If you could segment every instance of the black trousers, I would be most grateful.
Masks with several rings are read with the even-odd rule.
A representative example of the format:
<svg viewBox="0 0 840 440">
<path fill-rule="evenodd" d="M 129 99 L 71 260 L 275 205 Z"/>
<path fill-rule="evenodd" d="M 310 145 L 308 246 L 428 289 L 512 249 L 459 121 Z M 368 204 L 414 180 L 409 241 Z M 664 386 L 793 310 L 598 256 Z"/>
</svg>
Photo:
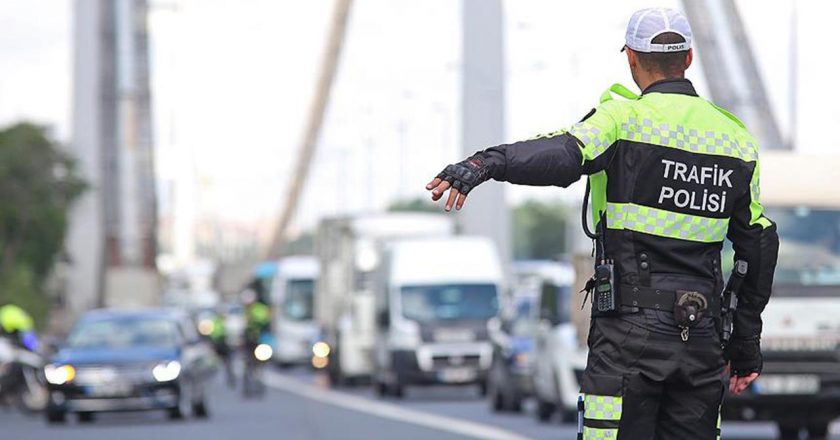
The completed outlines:
<svg viewBox="0 0 840 440">
<path fill-rule="evenodd" d="M 643 309 L 637 313 L 614 316 L 593 317 L 588 341 L 589 351 L 587 365 L 581 384 L 583 399 L 583 439 L 656 440 L 713 440 L 719 438 L 719 414 L 726 383 L 723 373 L 724 364 L 716 320 L 705 316 L 690 330 L 688 340 L 684 342 L 670 312 L 648 309 Z"/>
</svg>

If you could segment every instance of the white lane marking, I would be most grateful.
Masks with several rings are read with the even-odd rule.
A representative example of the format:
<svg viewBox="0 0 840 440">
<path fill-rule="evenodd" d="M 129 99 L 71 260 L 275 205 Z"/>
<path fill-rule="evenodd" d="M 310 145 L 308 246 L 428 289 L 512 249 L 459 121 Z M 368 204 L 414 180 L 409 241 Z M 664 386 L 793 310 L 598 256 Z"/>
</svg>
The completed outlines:
<svg viewBox="0 0 840 440">
<path fill-rule="evenodd" d="M 298 395 L 312 400 L 401 422 L 413 424 L 475 438 L 489 440 L 532 440 L 532 439 L 503 429 L 449 417 L 404 408 L 393 404 L 376 401 L 331 390 L 325 389 L 277 374 L 264 374 L 263 378 L 268 386 Z"/>
</svg>

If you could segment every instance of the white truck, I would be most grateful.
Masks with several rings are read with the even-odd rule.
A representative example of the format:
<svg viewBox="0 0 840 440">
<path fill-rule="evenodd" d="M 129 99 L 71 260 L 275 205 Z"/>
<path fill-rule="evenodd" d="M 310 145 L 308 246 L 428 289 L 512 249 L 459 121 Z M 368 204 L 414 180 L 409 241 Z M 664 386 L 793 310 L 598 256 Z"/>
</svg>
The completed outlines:
<svg viewBox="0 0 840 440">
<path fill-rule="evenodd" d="M 373 276 L 382 259 L 382 252 L 388 242 L 399 238 L 448 236 L 454 234 L 454 224 L 451 218 L 438 214 L 414 213 L 385 213 L 350 217 L 326 219 L 320 223 L 316 238 L 316 250 L 321 270 L 316 286 L 315 297 L 315 317 L 321 328 L 321 338 L 318 351 L 323 355 L 320 366 L 326 367 L 332 383 L 338 385 L 351 381 L 370 379 L 373 369 L 373 350 L 375 338 L 375 310 Z"/>
<path fill-rule="evenodd" d="M 270 294 L 274 321 L 273 330 L 277 344 L 273 360 L 281 367 L 304 364 L 309 364 L 312 358 L 312 346 L 318 336 L 318 326 L 314 318 L 314 290 L 319 271 L 319 262 L 314 256 L 290 256 L 278 260 L 276 272 L 272 281 Z"/>
<path fill-rule="evenodd" d="M 783 438 L 799 438 L 799 430 L 806 429 L 811 438 L 824 438 L 830 421 L 840 416 L 840 190 L 840 155 L 811 156 L 787 153 L 763 153 L 761 160 L 761 200 L 767 216 L 777 223 L 780 242 L 780 250 L 771 299 L 763 314 L 762 348 L 764 359 L 764 367 L 761 375 L 748 391 L 739 396 L 728 395 L 722 407 L 724 418 L 742 420 L 769 420 L 777 422 Z"/>
<path fill-rule="evenodd" d="M 579 394 L 579 381 L 586 364 L 587 349 L 581 343 L 571 319 L 572 308 L 576 308 L 581 298 L 573 294 L 574 271 L 570 265 L 551 261 L 521 261 L 514 264 L 514 274 L 521 291 L 530 288 L 536 298 L 532 318 L 537 322 L 534 347 L 533 393 L 537 404 L 535 414 L 539 421 L 548 422 L 556 412 L 565 422 L 573 421 L 577 415 L 577 401 Z"/>
<path fill-rule="evenodd" d="M 492 348 L 488 335 L 488 321 L 497 315 L 504 276 L 498 253 L 492 241 L 486 238 L 461 236 L 448 238 L 404 240 L 390 243 L 376 277 L 377 342 L 375 347 L 375 365 L 374 384 L 379 396 L 402 397 L 404 386 L 439 384 L 478 384 L 483 390 L 492 358 Z"/>
</svg>

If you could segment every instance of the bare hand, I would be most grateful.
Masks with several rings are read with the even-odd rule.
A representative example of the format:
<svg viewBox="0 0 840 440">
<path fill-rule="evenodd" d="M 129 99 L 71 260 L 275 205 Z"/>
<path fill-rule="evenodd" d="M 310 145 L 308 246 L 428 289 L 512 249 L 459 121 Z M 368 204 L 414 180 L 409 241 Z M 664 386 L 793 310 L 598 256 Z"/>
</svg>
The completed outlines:
<svg viewBox="0 0 840 440">
<path fill-rule="evenodd" d="M 461 193 L 456 189 L 451 187 L 450 183 L 436 177 L 426 185 L 426 189 L 431 191 L 431 197 L 433 201 L 438 201 L 443 196 L 447 189 L 449 189 L 449 194 L 444 208 L 447 212 L 451 211 L 453 204 L 458 211 L 463 207 L 467 195 Z"/>
<path fill-rule="evenodd" d="M 732 376 L 730 378 L 729 391 L 737 395 L 746 390 L 749 386 L 759 375 L 758 373 L 752 373 L 749 375 L 744 377 Z"/>
</svg>

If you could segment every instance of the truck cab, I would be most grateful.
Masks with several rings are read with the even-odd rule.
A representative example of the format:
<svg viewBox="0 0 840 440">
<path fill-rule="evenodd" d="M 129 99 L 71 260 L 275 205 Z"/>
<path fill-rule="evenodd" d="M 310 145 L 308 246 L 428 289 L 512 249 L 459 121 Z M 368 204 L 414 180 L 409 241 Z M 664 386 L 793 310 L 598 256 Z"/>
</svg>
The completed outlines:
<svg viewBox="0 0 840 440">
<path fill-rule="evenodd" d="M 314 318 L 314 289 L 320 266 L 316 258 L 309 256 L 291 256 L 279 260 L 271 285 L 271 293 L 274 323 L 273 328 L 277 344 L 274 360 L 281 367 L 310 363 L 312 356 L 312 344 L 317 339 L 319 330 Z"/>
<path fill-rule="evenodd" d="M 761 375 L 743 395 L 728 395 L 722 408 L 724 418 L 740 420 L 771 420 L 777 422 L 783 438 L 799 438 L 800 430 L 806 429 L 811 438 L 824 438 L 830 422 L 840 415 L 840 196 L 836 191 L 840 177 L 840 156 L 818 157 L 777 153 L 762 156 L 762 202 L 767 216 L 777 224 L 780 243 L 779 257 L 770 301 L 763 313 L 762 349 L 764 365 Z M 808 170 L 808 179 L 802 179 L 803 170 Z"/>
<path fill-rule="evenodd" d="M 502 266 L 495 246 L 489 239 L 474 237 L 453 237 L 406 240 L 392 243 L 388 246 L 376 280 L 375 294 L 377 311 L 374 383 L 379 396 L 402 396 L 404 387 L 411 385 L 452 384 L 478 384 L 483 390 L 492 356 L 492 348 L 488 336 L 488 322 L 498 314 L 503 278 Z"/>
</svg>

